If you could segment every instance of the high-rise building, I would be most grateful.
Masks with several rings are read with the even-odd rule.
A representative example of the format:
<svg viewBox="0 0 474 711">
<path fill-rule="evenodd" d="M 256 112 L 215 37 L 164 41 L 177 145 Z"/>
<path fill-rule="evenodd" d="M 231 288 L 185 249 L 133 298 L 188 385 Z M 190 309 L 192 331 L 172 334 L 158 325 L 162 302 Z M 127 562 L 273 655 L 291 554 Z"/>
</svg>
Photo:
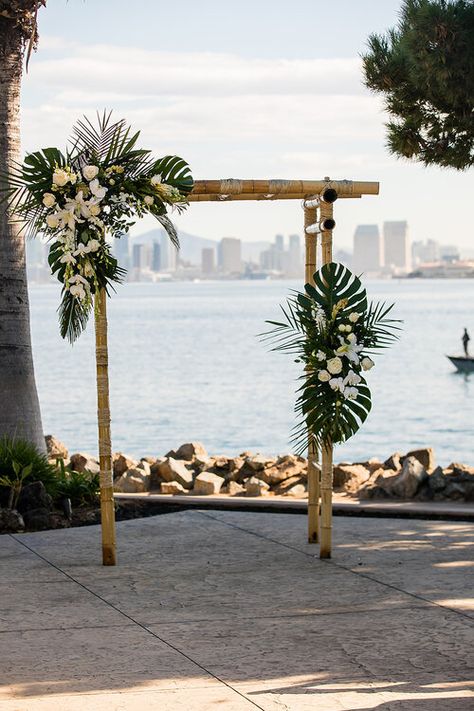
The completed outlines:
<svg viewBox="0 0 474 711">
<path fill-rule="evenodd" d="M 300 238 L 299 234 L 291 234 L 289 237 L 289 246 L 288 263 L 286 273 L 290 277 L 300 277 L 303 273 L 303 265 L 301 253 Z"/>
<path fill-rule="evenodd" d="M 215 252 L 214 248 L 203 248 L 201 251 L 201 270 L 203 274 L 210 274 L 214 272 L 215 268 Z"/>
<path fill-rule="evenodd" d="M 407 221 L 391 221 L 389 222 L 384 222 L 383 227 L 384 261 L 385 266 L 392 269 L 397 269 L 405 271 L 410 268 L 410 252 L 408 236 Z"/>
<path fill-rule="evenodd" d="M 167 234 L 163 232 L 160 239 L 161 251 L 161 271 L 172 272 L 176 271 L 177 257 L 177 251 L 175 247 L 170 240 Z"/>
<path fill-rule="evenodd" d="M 376 225 L 358 225 L 354 233 L 353 256 L 353 271 L 357 274 L 371 272 L 378 272 L 383 265 L 383 259 L 382 244 L 378 226 Z"/>
<path fill-rule="evenodd" d="M 162 266 L 161 263 L 161 246 L 159 242 L 153 242 L 152 259 L 152 271 L 157 272 L 161 271 Z"/>
<path fill-rule="evenodd" d="M 141 244 L 134 244 L 132 250 L 132 267 L 135 269 L 140 269 L 144 268 L 145 264 L 145 245 Z"/>
<path fill-rule="evenodd" d="M 118 262 L 120 266 L 128 270 L 130 266 L 129 237 L 128 233 L 123 233 L 119 238 L 114 238 L 113 243 L 113 251 L 114 255 Z"/>
<path fill-rule="evenodd" d="M 219 266 L 224 273 L 242 273 L 241 243 L 241 240 L 236 238 L 226 237 L 220 241 L 219 250 Z"/>
<path fill-rule="evenodd" d="M 432 239 L 428 239 L 426 242 L 418 241 L 413 242 L 411 250 L 412 258 L 412 264 L 417 265 L 427 263 L 437 262 L 439 259 L 439 246 L 438 242 Z"/>
<path fill-rule="evenodd" d="M 279 251 L 283 251 L 284 249 L 284 236 L 278 233 L 275 237 L 275 242 L 274 240 L 275 248 Z"/>
</svg>

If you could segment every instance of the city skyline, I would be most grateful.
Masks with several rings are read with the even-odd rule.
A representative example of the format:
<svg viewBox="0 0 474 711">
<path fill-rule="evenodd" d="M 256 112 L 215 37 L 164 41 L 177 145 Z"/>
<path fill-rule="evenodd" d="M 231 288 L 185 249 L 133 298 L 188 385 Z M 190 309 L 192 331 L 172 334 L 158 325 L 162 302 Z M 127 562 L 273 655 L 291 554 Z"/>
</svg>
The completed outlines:
<svg viewBox="0 0 474 711">
<path fill-rule="evenodd" d="M 450 215 L 450 232 L 462 248 L 471 243 L 472 212 L 468 174 L 422 166 L 389 156 L 385 143 L 383 102 L 363 86 L 360 56 L 371 32 L 384 32 L 396 23 L 401 1 L 341 0 L 340 9 L 345 19 L 330 36 L 316 35 L 310 18 L 315 16 L 314 1 L 302 0 L 294 8 L 281 0 L 254 2 L 244 0 L 233 10 L 232 21 L 218 0 L 209 0 L 201 6 L 187 5 L 185 24 L 171 6 L 137 0 L 132 14 L 124 0 L 103 0 L 99 3 L 57 2 L 39 11 L 40 49 L 32 56 L 23 87 L 22 136 L 24 150 L 65 143 L 75 120 L 83 114 L 94 115 L 97 109 L 110 108 L 142 130 L 141 143 L 158 154 L 179 153 L 189 162 L 196 178 L 342 178 L 380 181 L 380 195 L 353 201 L 338 201 L 335 206 L 335 247 L 348 248 L 357 225 L 397 220 L 401 213 L 420 240 L 435 236 L 441 220 L 433 205 L 445 203 L 446 189 L 457 196 L 456 209 Z M 271 240 L 276 233 L 290 234 L 301 230 L 303 218 L 299 204 L 282 202 L 278 204 L 196 204 L 175 220 L 179 229 L 218 240 L 229 231 L 240 240 Z M 333 7 L 318 2 L 317 13 L 319 26 L 334 26 Z M 146 219 L 136 224 L 136 232 L 147 232 L 153 225 Z M 168 27 L 156 40 L 155 26 Z"/>
</svg>

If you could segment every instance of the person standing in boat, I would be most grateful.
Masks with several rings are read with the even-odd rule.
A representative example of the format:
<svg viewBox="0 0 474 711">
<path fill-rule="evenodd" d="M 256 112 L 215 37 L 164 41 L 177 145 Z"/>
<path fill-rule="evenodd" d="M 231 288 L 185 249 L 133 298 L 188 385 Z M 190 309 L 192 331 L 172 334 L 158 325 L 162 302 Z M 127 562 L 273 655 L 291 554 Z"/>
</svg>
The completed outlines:
<svg viewBox="0 0 474 711">
<path fill-rule="evenodd" d="M 467 328 L 464 328 L 464 332 L 462 337 L 462 341 L 465 355 L 467 357 L 469 357 L 468 344 L 470 340 L 470 337 L 468 333 Z"/>
</svg>

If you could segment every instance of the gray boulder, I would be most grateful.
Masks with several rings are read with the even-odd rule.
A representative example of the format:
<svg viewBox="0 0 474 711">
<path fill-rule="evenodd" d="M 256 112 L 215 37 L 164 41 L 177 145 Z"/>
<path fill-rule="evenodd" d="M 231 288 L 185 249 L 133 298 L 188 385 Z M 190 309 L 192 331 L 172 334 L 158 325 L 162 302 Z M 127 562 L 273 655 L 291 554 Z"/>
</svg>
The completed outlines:
<svg viewBox="0 0 474 711">
<path fill-rule="evenodd" d="M 160 492 L 163 494 L 173 494 L 171 495 L 179 494 L 183 494 L 187 492 L 180 483 L 176 481 L 171 482 L 162 482 L 160 486 Z"/>
<path fill-rule="evenodd" d="M 208 457 L 208 454 L 203 444 L 199 442 L 190 442 L 182 445 L 176 450 L 174 459 L 177 459 L 189 461 L 193 460 L 194 457 Z"/>
<path fill-rule="evenodd" d="M 396 497 L 407 499 L 412 499 L 417 493 L 423 483 L 428 477 L 427 471 L 421 462 L 416 457 L 408 457 L 404 459 L 402 470 L 391 483 L 391 493 Z"/>
<path fill-rule="evenodd" d="M 0 511 L 0 533 L 5 533 L 9 532 L 14 533 L 23 531 L 25 529 L 25 525 L 24 520 L 22 516 L 17 510 L 5 509 L 1 508 Z"/>
<path fill-rule="evenodd" d="M 71 469 L 78 472 L 82 472 L 86 471 L 90 472 L 94 474 L 99 474 L 100 470 L 99 462 L 89 454 L 81 453 L 76 453 L 71 455 L 70 462 Z"/>
<path fill-rule="evenodd" d="M 18 511 L 22 514 L 25 514 L 29 511 L 37 509 L 43 509 L 50 513 L 53 508 L 53 502 L 51 497 L 47 492 L 42 481 L 39 481 L 24 485 L 20 493 L 17 506 Z"/>
<path fill-rule="evenodd" d="M 211 472 L 203 472 L 197 476 L 194 482 L 193 494 L 210 495 L 220 493 L 221 488 L 224 483 L 224 479 L 218 475 Z"/>
<path fill-rule="evenodd" d="M 430 470 L 434 469 L 436 465 L 435 460 L 435 456 L 433 448 L 425 448 L 409 451 L 405 456 L 401 458 L 401 462 L 402 466 L 408 458 L 414 458 L 418 460 L 426 470 Z"/>
<path fill-rule="evenodd" d="M 167 482 L 178 481 L 184 488 L 189 489 L 192 487 L 193 481 L 193 473 L 186 466 L 185 461 L 179 460 L 168 457 L 156 468 L 155 472 L 159 474 L 163 481 Z"/>
</svg>

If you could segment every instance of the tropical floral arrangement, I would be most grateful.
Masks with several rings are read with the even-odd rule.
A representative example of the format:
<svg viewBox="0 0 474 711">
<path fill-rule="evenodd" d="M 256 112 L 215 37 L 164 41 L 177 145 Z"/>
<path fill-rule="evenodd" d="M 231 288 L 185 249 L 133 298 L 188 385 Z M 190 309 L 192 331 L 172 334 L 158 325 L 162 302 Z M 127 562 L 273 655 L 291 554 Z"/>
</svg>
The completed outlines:
<svg viewBox="0 0 474 711">
<path fill-rule="evenodd" d="M 49 265 L 63 286 L 59 315 L 61 335 L 73 342 L 86 326 L 93 304 L 93 297 L 101 288 L 108 290 L 123 279 L 125 272 L 113 257 L 106 235 L 119 238 L 130 229 L 136 218 L 150 213 L 161 223 L 174 245 L 179 246 L 176 230 L 167 216 L 168 209 L 183 210 L 187 204 L 186 196 L 192 190 L 193 182 L 188 164 L 178 156 L 152 157 L 151 151 L 136 148 L 140 132 L 133 133 L 123 120 L 112 122 L 110 113 L 103 112 L 94 125 L 86 116 L 73 127 L 71 146 L 65 153 L 56 148 L 46 148 L 27 155 L 22 164 L 14 164 L 7 175 L 0 177 L 10 212 L 14 218 L 25 224 L 27 236 L 45 235 L 50 242 Z"/>
<path fill-rule="evenodd" d="M 388 346 L 397 339 L 398 321 L 389 317 L 393 306 L 382 303 L 368 303 L 366 292 L 359 279 L 342 264 L 330 263 L 323 266 L 314 276 L 315 287 L 306 283 L 304 293 L 296 292 L 287 301 L 286 307 L 281 307 L 285 321 L 266 321 L 274 327 L 263 336 L 274 344 L 273 350 L 286 351 L 297 355 L 297 361 L 303 363 L 305 368 L 295 408 L 300 417 L 294 431 L 293 441 L 298 453 L 303 453 L 308 445 L 308 433 L 318 447 L 343 442 L 355 434 L 366 419 L 371 408 L 371 394 L 364 375 L 376 365 L 371 356 L 377 351 Z"/>
</svg>

